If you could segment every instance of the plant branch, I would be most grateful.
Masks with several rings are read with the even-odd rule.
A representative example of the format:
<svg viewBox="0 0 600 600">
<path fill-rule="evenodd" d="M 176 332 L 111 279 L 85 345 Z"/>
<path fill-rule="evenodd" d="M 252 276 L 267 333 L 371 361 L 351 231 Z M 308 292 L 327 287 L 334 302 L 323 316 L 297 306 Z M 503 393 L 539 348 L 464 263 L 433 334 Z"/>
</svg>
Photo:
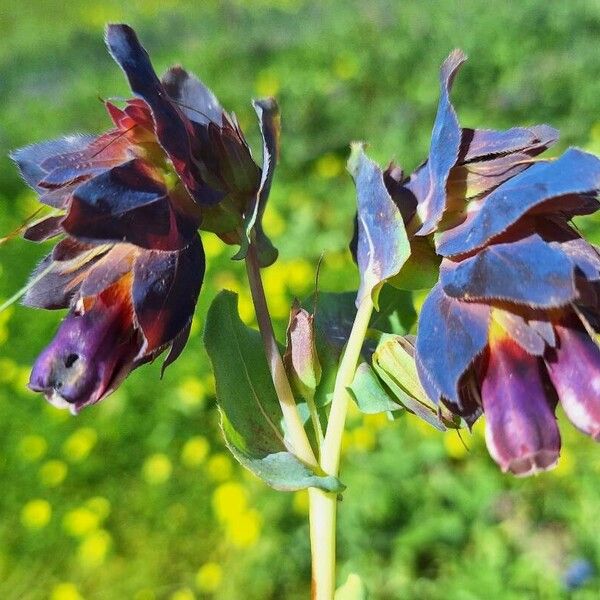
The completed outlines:
<svg viewBox="0 0 600 600">
<path fill-rule="evenodd" d="M 246 268 L 258 325 L 263 341 L 269 367 L 288 433 L 291 446 L 290 450 L 307 464 L 317 468 L 318 463 L 307 436 L 293 395 L 274 333 L 261 276 L 255 245 L 250 244 L 246 258 Z"/>
</svg>

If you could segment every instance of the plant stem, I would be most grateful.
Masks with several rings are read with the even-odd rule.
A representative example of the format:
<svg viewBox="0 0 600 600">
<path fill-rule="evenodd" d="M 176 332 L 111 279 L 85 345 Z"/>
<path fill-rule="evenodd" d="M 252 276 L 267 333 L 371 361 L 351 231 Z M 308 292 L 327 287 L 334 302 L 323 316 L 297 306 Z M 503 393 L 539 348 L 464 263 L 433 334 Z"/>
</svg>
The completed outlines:
<svg viewBox="0 0 600 600">
<path fill-rule="evenodd" d="M 245 260 L 250 288 L 259 328 L 263 341 L 270 370 L 276 392 L 281 408 L 291 446 L 290 450 L 306 463 L 314 467 L 319 466 L 303 426 L 284 366 L 274 333 L 261 277 L 257 254 L 254 245 L 251 243 Z"/>
<path fill-rule="evenodd" d="M 363 299 L 359 306 L 347 344 L 341 359 L 335 382 L 333 396 L 326 433 L 321 449 L 321 467 L 326 474 L 338 477 L 342 439 L 350 397 L 347 389 L 353 380 L 361 350 L 368 327 L 373 308 L 371 295 Z M 310 514 L 310 529 L 311 535 L 313 600 L 332 600 L 335 592 L 337 495 L 313 488 L 309 489 Z"/>
</svg>

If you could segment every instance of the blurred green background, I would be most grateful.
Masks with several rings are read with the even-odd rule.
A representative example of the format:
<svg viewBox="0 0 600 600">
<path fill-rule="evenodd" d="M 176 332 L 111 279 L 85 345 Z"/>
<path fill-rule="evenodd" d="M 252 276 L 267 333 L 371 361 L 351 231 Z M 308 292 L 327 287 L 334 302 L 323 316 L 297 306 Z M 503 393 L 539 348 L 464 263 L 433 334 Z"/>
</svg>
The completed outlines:
<svg viewBox="0 0 600 600">
<path fill-rule="evenodd" d="M 496 2 L 362 1 L 244 0 L 180 2 L 173 0 L 34 1 L 27 3 L 0 1 L 0 232 L 9 232 L 37 207 L 6 155 L 9 149 L 72 132 L 101 132 L 109 123 L 98 97 L 129 96 L 124 77 L 102 47 L 104 22 L 125 20 L 137 29 L 159 72 L 177 61 L 198 74 L 217 94 L 226 108 L 236 112 L 255 149 L 260 147 L 250 97 L 275 94 L 283 110 L 283 152 L 265 225 L 280 247 L 282 260 L 264 272 L 271 307 L 281 326 L 292 297 L 310 294 L 317 257 L 324 251 L 323 289 L 350 290 L 357 281 L 346 246 L 351 230 L 354 188 L 344 169 L 350 139 L 368 140 L 371 155 L 383 163 L 394 156 L 408 170 L 425 158 L 437 99 L 438 65 L 453 47 L 462 47 L 471 57 L 456 83 L 454 99 L 462 125 L 499 128 L 546 122 L 561 129 L 560 150 L 573 143 L 600 152 L 600 3 L 596 0 Z M 307 598 L 310 573 L 305 494 L 275 493 L 233 463 L 221 443 L 207 359 L 201 345 L 202 318 L 214 293 L 221 288 L 240 290 L 243 318 L 253 320 L 240 266 L 230 260 L 232 249 L 205 235 L 210 264 L 192 337 L 184 354 L 159 383 L 159 364 L 140 368 L 113 397 L 75 418 L 52 408 L 24 388 L 31 363 L 53 333 L 60 316 L 15 306 L 0 315 L 0 595 L 1 599 L 101 600 L 284 599 Z M 564 448 L 559 468 L 542 476 L 520 481 L 501 474 L 486 453 L 480 425 L 461 443 L 456 433 L 440 434 L 408 416 L 395 422 L 352 414 L 345 444 L 343 480 L 349 487 L 340 508 L 340 583 L 353 571 L 362 575 L 374 599 L 445 599 L 598 598 L 600 591 L 600 450 L 563 420 Z M 0 295 L 6 299 L 25 282 L 29 271 L 49 248 L 14 240 L 0 249 Z M 588 570 L 590 577 L 570 592 L 563 580 Z M 588 220 L 581 227 L 599 239 L 600 227 Z"/>
</svg>

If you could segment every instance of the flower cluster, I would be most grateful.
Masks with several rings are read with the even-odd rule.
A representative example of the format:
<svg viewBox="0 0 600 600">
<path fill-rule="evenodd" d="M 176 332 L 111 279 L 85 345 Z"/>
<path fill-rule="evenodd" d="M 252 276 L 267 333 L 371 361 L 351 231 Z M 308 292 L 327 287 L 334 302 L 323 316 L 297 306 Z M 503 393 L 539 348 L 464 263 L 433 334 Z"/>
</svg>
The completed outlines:
<svg viewBox="0 0 600 600">
<path fill-rule="evenodd" d="M 136 97 L 125 102 L 122 108 L 109 101 L 105 103 L 114 128 L 99 136 L 76 135 L 19 149 L 12 154 L 26 182 L 35 189 L 41 202 L 55 210 L 28 227 L 24 236 L 36 242 L 59 236 L 59 242 L 34 272 L 23 301 L 26 305 L 47 309 L 70 308 L 54 339 L 36 360 L 29 385 L 57 406 L 69 406 L 75 413 L 113 391 L 132 369 L 153 359 L 169 347 L 165 367 L 176 358 L 185 346 L 205 269 L 205 257 L 197 228 L 216 232 L 225 241 L 247 247 L 251 236 L 261 241 L 263 264 L 274 260 L 276 253 L 262 232 L 260 220 L 275 165 L 278 135 L 278 111 L 273 99 L 255 103 L 269 160 L 264 171 L 257 166 L 235 118 L 226 113 L 210 90 L 180 67 L 170 68 L 161 80 L 156 76 L 148 56 L 132 29 L 124 25 L 108 26 L 106 40 L 109 51 L 124 72 Z"/>
<path fill-rule="evenodd" d="M 596 195 L 600 186 L 600 159 L 573 147 L 556 159 L 533 158 L 556 141 L 556 131 L 546 126 L 493 131 L 461 128 L 449 98 L 453 78 L 466 57 L 455 50 L 441 68 L 441 95 L 428 161 L 409 178 L 395 183 L 403 191 L 401 209 L 412 207 L 409 226 L 417 237 L 434 234 L 435 251 L 442 260 L 439 279 L 425 301 L 419 319 L 416 356 L 421 381 L 429 396 L 472 424 L 484 412 L 486 417 L 486 441 L 491 455 L 503 470 L 523 476 L 553 467 L 559 458 L 560 438 L 554 412 L 558 402 L 576 427 L 596 439 L 600 438 L 600 352 L 594 336 L 600 325 L 599 289 L 600 253 L 580 236 L 570 220 L 575 216 L 592 213 L 600 208 Z"/>
</svg>

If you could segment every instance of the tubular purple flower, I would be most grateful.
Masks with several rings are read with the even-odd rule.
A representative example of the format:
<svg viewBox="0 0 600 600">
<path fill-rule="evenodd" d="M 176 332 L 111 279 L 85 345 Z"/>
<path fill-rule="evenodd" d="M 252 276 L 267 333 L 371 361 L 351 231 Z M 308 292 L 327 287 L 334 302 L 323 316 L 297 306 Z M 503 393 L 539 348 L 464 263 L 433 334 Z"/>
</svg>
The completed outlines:
<svg viewBox="0 0 600 600">
<path fill-rule="evenodd" d="M 540 360 L 529 355 L 507 336 L 501 336 L 490 343 L 487 367 L 481 386 L 481 398 L 486 419 L 485 434 L 487 446 L 490 454 L 503 470 L 519 476 L 525 476 L 554 467 L 559 457 L 561 442 L 558 428 L 552 407 L 542 380 Z"/>
<path fill-rule="evenodd" d="M 549 350 L 546 356 L 546 363 L 550 379 L 557 392 L 561 404 L 569 420 L 584 433 L 600 442 L 600 348 L 573 316 L 568 322 L 563 321 L 555 325 L 558 341 L 555 348 Z"/>
</svg>

